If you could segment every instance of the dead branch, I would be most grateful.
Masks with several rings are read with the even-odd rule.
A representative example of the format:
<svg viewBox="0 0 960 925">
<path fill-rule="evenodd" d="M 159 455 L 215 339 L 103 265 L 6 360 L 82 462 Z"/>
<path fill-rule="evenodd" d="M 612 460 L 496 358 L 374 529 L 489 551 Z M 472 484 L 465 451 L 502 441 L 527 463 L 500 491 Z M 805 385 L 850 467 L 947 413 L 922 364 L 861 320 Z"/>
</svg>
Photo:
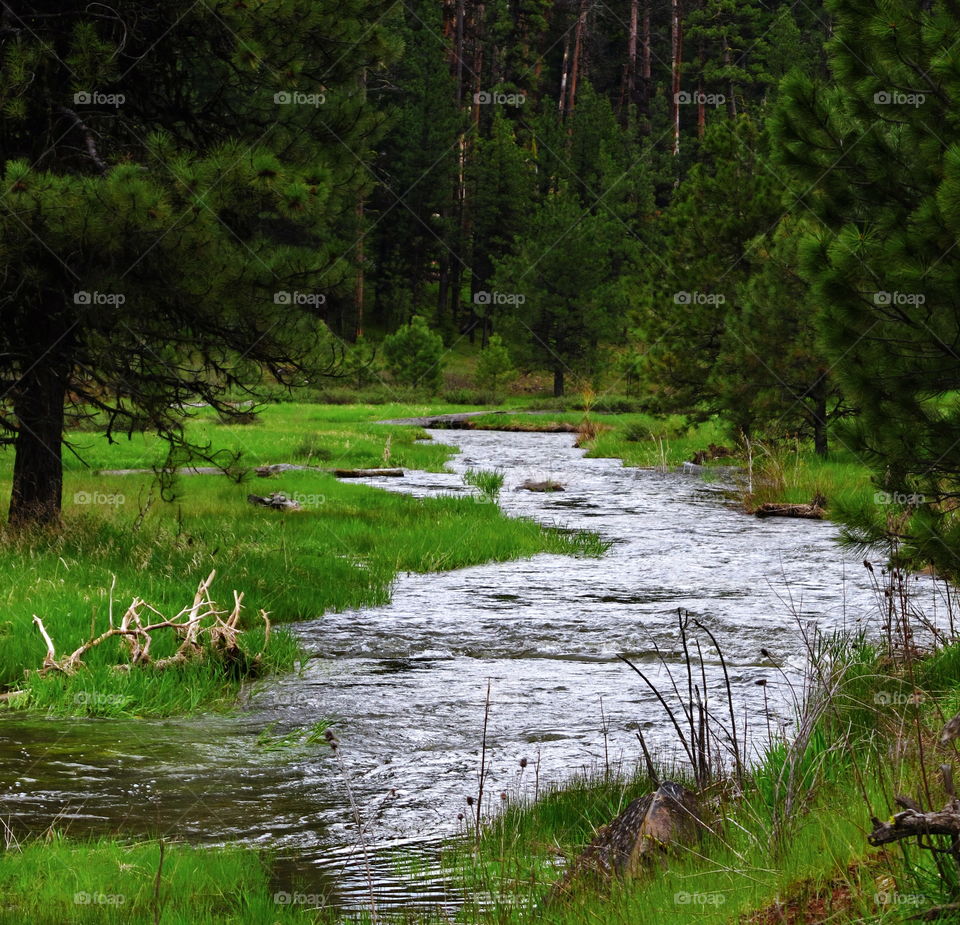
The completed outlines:
<svg viewBox="0 0 960 925">
<path fill-rule="evenodd" d="M 946 835 L 960 838 L 960 801 L 951 800 L 941 811 L 923 812 L 910 808 L 894 815 L 891 821 L 883 822 L 876 818 L 871 819 L 874 829 L 866 838 L 871 846 L 877 847 L 899 841 L 906 838 L 934 835 Z"/>
<path fill-rule="evenodd" d="M 240 665 L 247 672 L 258 669 L 264 651 L 251 658 L 242 653 L 238 641 L 242 630 L 240 626 L 244 594 L 234 590 L 234 606 L 230 612 L 220 609 L 210 596 L 210 587 L 216 574 L 213 570 L 206 579 L 200 582 L 191 604 L 173 617 L 165 618 L 161 612 L 140 598 L 134 599 L 118 626 L 113 627 L 84 643 L 67 656 L 58 660 L 54 644 L 40 617 L 34 615 L 33 620 L 46 644 L 47 652 L 39 672 L 43 674 L 54 672 L 73 675 L 83 664 L 83 657 L 92 649 L 115 637 L 119 637 L 126 643 L 128 662 L 115 665 L 116 670 L 129 670 L 134 666 L 151 665 L 153 669 L 162 670 L 211 652 L 230 666 Z M 170 628 L 181 640 L 174 655 L 155 660 L 151 659 L 150 648 L 155 632 Z M 271 626 L 266 610 L 259 614 L 265 625 L 264 650 L 269 641 Z M 141 615 L 145 609 L 161 619 L 145 623 Z"/>
</svg>

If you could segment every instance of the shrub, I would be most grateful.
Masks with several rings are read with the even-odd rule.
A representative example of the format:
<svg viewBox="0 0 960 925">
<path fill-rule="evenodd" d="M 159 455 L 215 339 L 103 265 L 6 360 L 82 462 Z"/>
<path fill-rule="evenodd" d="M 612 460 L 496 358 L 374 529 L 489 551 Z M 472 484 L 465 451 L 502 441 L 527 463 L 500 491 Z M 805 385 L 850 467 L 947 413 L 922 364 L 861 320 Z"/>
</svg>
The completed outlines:
<svg viewBox="0 0 960 925">
<path fill-rule="evenodd" d="M 435 391 L 440 388 L 442 381 L 444 346 L 442 336 L 432 331 L 423 317 L 415 316 L 409 323 L 384 339 L 383 352 L 387 367 L 395 381 L 403 385 L 418 386 Z"/>
<path fill-rule="evenodd" d="M 500 336 L 493 334 L 490 339 L 487 347 L 481 351 L 477 364 L 475 377 L 477 384 L 480 389 L 496 393 L 501 391 L 516 374 L 510 355 Z"/>
</svg>

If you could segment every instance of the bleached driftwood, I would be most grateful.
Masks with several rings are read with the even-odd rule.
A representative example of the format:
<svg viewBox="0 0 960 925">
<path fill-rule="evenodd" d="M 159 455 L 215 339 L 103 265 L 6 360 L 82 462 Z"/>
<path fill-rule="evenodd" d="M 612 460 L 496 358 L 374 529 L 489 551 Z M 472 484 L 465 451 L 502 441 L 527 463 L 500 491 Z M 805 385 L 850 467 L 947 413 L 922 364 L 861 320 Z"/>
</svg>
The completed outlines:
<svg viewBox="0 0 960 925">
<path fill-rule="evenodd" d="M 128 663 L 115 666 L 118 670 L 129 670 L 135 666 L 150 664 L 155 669 L 165 669 L 206 653 L 214 653 L 225 662 L 234 663 L 247 660 L 237 642 L 241 630 L 239 624 L 244 594 L 234 591 L 234 606 L 231 612 L 220 610 L 210 596 L 210 587 L 216 575 L 215 570 L 199 584 L 192 603 L 172 618 L 164 619 L 160 612 L 140 598 L 135 598 L 121 620 L 120 624 L 87 641 L 65 657 L 57 659 L 54 643 L 41 618 L 35 614 L 32 619 L 48 648 L 39 673 L 59 672 L 72 675 L 83 664 L 82 659 L 87 652 L 111 638 L 121 636 L 128 646 Z M 181 639 L 175 654 L 154 661 L 149 654 L 154 632 L 171 628 Z M 260 616 L 265 624 L 264 647 L 269 642 L 271 627 L 267 612 L 261 609 Z M 250 670 L 256 670 L 263 652 L 251 659 L 246 667 Z M 146 610 L 162 619 L 150 622 L 141 615 Z"/>
</svg>

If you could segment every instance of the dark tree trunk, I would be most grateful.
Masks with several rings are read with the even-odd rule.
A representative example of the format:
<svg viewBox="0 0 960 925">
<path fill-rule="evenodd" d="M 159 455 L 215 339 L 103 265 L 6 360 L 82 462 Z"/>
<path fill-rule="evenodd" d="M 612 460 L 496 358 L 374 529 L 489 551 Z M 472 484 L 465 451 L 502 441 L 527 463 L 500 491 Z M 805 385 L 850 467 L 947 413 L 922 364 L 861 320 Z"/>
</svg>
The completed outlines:
<svg viewBox="0 0 960 925">
<path fill-rule="evenodd" d="M 564 370 L 557 366 L 554 370 L 554 397 L 564 397 Z"/>
<path fill-rule="evenodd" d="M 41 360 L 18 384 L 14 407 L 19 426 L 15 444 L 15 456 L 9 518 L 10 525 L 16 527 L 57 524 L 60 519 L 62 499 L 62 449 L 66 378 L 56 370 L 43 365 Z"/>
<path fill-rule="evenodd" d="M 827 418 L 827 392 L 825 380 L 821 378 L 816 387 L 814 394 L 814 404 L 812 414 L 812 419 L 814 435 L 814 446 L 815 454 L 823 459 L 828 453 Z"/>
<path fill-rule="evenodd" d="M 681 6 L 681 0 L 671 0 L 671 84 L 672 96 L 671 111 L 673 126 L 673 156 L 679 155 L 680 149 L 680 112 L 679 95 L 681 91 L 682 52 L 683 40 L 683 16 Z"/>
</svg>

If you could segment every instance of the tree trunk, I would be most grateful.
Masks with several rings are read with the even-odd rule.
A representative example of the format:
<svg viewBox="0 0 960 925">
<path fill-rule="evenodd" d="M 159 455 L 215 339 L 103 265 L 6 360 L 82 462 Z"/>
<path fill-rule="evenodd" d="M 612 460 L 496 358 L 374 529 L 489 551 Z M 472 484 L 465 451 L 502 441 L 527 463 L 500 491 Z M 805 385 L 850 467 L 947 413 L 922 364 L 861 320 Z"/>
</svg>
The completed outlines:
<svg viewBox="0 0 960 925">
<path fill-rule="evenodd" d="M 637 103 L 637 60 L 639 17 L 639 0 L 631 0 L 630 7 L 630 14 L 628 38 L 626 74 L 624 92 L 626 112 Z"/>
<path fill-rule="evenodd" d="M 62 503 L 62 448 L 66 377 L 40 361 L 17 383 L 14 411 L 19 424 L 15 445 L 15 456 L 9 516 L 10 525 L 17 528 L 32 525 L 54 525 L 59 523 Z"/>
<path fill-rule="evenodd" d="M 815 453 L 818 457 L 825 458 L 828 453 L 827 418 L 827 391 L 825 378 L 821 377 L 815 389 L 814 396 L 814 404 L 812 412 L 812 418 L 814 434 L 814 447 Z"/>
<path fill-rule="evenodd" d="M 564 371 L 562 367 L 555 367 L 554 372 L 554 397 L 564 397 Z"/>
<path fill-rule="evenodd" d="M 671 0 L 671 60 L 672 94 L 673 156 L 679 155 L 680 149 L 680 108 L 679 95 L 681 91 L 682 43 L 682 16 L 680 0 Z"/>
<path fill-rule="evenodd" d="M 574 35 L 574 50 L 570 70 L 569 93 L 566 111 L 568 116 L 574 112 L 576 101 L 576 96 L 582 60 L 584 53 L 584 44 L 586 36 L 586 26 L 588 11 L 588 5 L 587 0 L 581 0 L 580 9 Z"/>
<path fill-rule="evenodd" d="M 642 49 L 641 64 L 641 106 L 646 122 L 646 129 L 649 130 L 650 105 L 652 78 L 652 56 L 651 31 L 650 2 L 646 0 L 643 7 L 642 26 L 642 36 L 641 45 Z"/>
</svg>

